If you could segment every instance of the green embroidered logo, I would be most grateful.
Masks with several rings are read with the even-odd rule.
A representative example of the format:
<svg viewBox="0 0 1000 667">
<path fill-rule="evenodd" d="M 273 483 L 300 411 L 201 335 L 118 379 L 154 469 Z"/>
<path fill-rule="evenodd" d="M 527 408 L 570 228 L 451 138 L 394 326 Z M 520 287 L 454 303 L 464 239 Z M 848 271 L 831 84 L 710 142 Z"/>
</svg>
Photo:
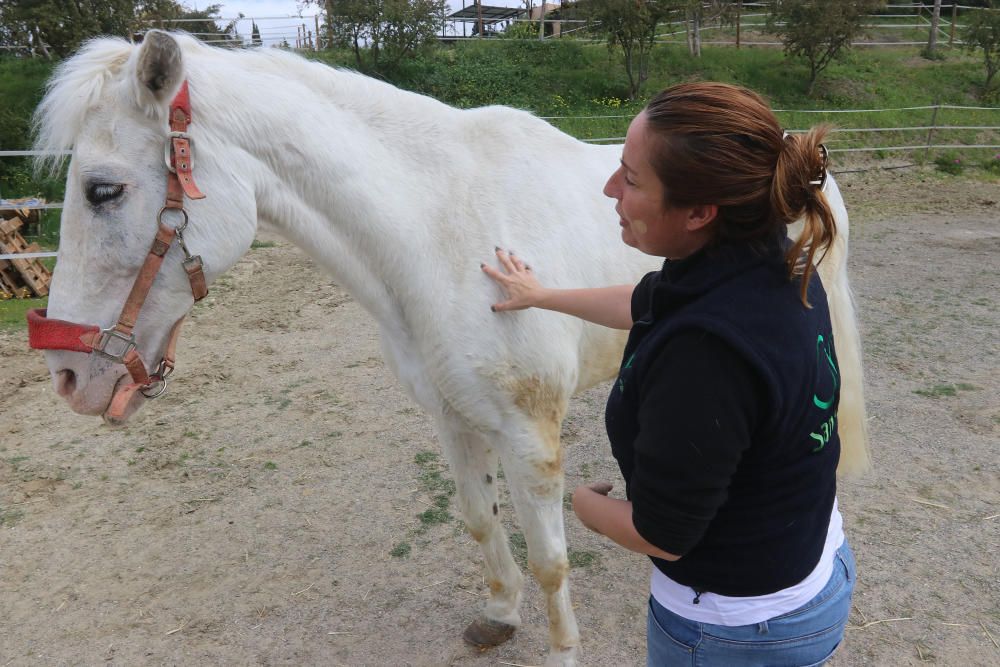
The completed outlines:
<svg viewBox="0 0 1000 667">
<path fill-rule="evenodd" d="M 817 366 L 823 366 L 822 358 L 825 357 L 826 364 L 831 374 L 833 381 L 833 388 L 829 399 L 825 400 L 821 399 L 814 393 L 813 398 L 814 405 L 821 410 L 827 410 L 832 406 L 839 384 L 839 370 L 834 360 L 830 346 L 825 340 L 823 335 L 818 335 L 816 346 Z"/>
<path fill-rule="evenodd" d="M 818 335 L 816 345 L 816 359 L 818 372 L 822 374 L 824 368 L 829 371 L 832 382 L 829 398 L 823 399 L 814 393 L 813 398 L 813 404 L 821 410 L 828 410 L 833 406 L 839 385 L 839 370 L 833 357 L 833 353 L 830 345 L 823 335 Z M 812 449 L 813 453 L 820 452 L 825 446 L 836 431 L 836 413 L 819 426 L 816 432 L 810 433 L 810 437 L 818 442 L 817 446 Z"/>
<path fill-rule="evenodd" d="M 626 361 L 621 370 L 623 371 L 630 368 L 635 356 L 634 352 Z M 618 383 L 619 391 L 624 392 L 624 383 L 623 379 L 619 376 Z"/>
<path fill-rule="evenodd" d="M 834 432 L 835 432 L 836 422 L 836 415 L 833 415 L 825 422 L 820 426 L 819 433 L 814 432 L 810 433 L 810 437 L 816 440 L 819 444 L 811 450 L 814 453 L 820 452 L 825 446 Z"/>
</svg>

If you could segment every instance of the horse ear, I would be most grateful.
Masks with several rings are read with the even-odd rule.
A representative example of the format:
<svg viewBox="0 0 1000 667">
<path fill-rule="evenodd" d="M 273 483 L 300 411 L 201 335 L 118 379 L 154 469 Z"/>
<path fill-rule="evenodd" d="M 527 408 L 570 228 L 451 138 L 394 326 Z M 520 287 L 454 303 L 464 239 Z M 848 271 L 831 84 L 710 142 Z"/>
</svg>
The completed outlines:
<svg viewBox="0 0 1000 667">
<path fill-rule="evenodd" d="M 181 50 L 176 40 L 166 32 L 152 30 L 146 34 L 139 48 L 136 70 L 136 76 L 141 87 L 149 90 L 158 101 L 170 99 L 183 81 L 184 73 Z"/>
</svg>

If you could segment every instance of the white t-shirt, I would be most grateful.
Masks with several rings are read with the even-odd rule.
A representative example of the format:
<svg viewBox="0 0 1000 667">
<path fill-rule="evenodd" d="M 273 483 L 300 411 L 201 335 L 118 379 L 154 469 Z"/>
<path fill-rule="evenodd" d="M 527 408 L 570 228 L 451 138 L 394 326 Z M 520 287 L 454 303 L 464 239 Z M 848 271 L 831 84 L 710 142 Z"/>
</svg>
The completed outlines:
<svg viewBox="0 0 1000 667">
<path fill-rule="evenodd" d="M 707 592 L 700 594 L 698 605 L 693 603 L 696 594 L 691 587 L 676 583 L 654 566 L 651 581 L 651 594 L 659 604 L 676 614 L 693 621 L 725 626 L 738 626 L 758 623 L 795 610 L 816 596 L 827 584 L 833 570 L 835 554 L 844 541 L 842 518 L 835 498 L 823 551 L 818 563 L 812 572 L 796 585 L 767 595 L 747 597 L 730 597 Z"/>
</svg>

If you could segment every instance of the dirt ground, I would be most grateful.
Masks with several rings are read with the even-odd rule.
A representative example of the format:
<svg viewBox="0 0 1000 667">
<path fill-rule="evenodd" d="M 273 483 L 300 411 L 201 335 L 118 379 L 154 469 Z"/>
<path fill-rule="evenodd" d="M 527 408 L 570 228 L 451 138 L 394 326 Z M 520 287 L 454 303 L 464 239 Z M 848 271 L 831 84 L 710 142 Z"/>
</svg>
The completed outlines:
<svg viewBox="0 0 1000 667">
<path fill-rule="evenodd" d="M 295 248 L 280 244 L 252 250 L 195 310 L 180 344 L 178 369 L 171 390 L 119 430 L 71 413 L 53 392 L 41 354 L 27 350 L 25 330 L 0 332 L 0 665 L 538 665 L 547 643 L 542 595 L 532 581 L 525 592 L 524 626 L 506 646 L 479 654 L 459 638 L 486 595 L 477 546 L 461 528 L 430 422 L 404 394 L 380 358 L 374 320 Z M 852 271 L 863 331 L 874 473 L 841 485 L 840 504 L 858 561 L 859 581 L 849 631 L 833 665 L 1000 665 L 1000 363 L 1000 183 L 948 178 L 926 170 L 840 176 L 852 219 Z M 570 516 L 567 521 L 573 596 L 583 637 L 583 662 L 594 666 L 643 664 L 648 562 L 597 538 Z M 605 385 L 575 398 L 563 432 L 568 490 L 585 480 L 621 481 L 603 434 Z M 515 553 L 524 559 L 523 538 L 505 505 Z"/>
</svg>

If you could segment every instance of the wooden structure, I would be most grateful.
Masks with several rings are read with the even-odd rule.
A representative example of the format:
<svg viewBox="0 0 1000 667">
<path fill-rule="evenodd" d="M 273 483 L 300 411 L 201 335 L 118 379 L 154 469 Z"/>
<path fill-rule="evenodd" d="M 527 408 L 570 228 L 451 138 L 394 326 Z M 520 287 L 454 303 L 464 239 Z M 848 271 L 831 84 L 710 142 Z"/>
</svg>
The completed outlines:
<svg viewBox="0 0 1000 667">
<path fill-rule="evenodd" d="M 36 258 L 11 258 L 9 259 L 0 259 L 0 298 L 26 298 L 34 296 L 40 297 L 48 295 L 51 272 Z M 20 216 L 9 218 L 0 218 L 0 255 L 7 254 L 36 253 L 41 250 L 36 243 L 28 244 L 18 231 L 24 222 Z"/>
<path fill-rule="evenodd" d="M 26 234 L 38 234 L 41 230 L 41 211 L 38 205 L 45 205 L 45 200 L 34 197 L 26 197 L 17 199 L 0 199 L 0 219 L 9 219 L 16 216 L 21 219 Z"/>
</svg>

